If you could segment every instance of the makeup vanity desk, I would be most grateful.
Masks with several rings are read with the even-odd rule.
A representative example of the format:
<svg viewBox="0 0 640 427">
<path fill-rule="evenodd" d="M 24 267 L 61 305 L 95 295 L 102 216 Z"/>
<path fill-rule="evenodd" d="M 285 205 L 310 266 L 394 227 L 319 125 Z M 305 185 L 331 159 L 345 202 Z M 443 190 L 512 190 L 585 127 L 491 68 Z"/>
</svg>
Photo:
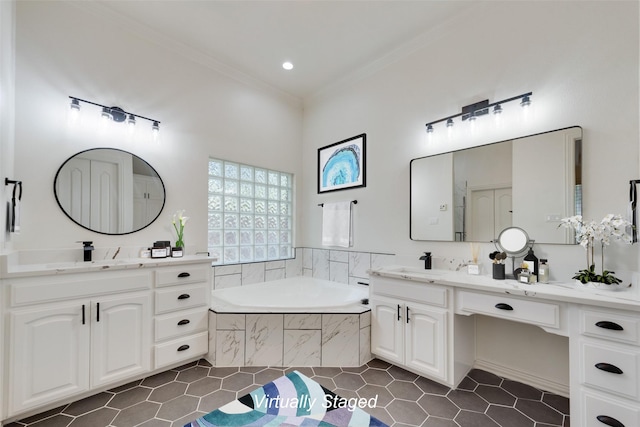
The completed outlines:
<svg viewBox="0 0 640 427">
<path fill-rule="evenodd" d="M 633 287 L 618 291 L 576 289 L 572 284 L 526 284 L 511 280 L 495 280 L 490 277 L 443 270 L 423 270 L 399 266 L 390 266 L 370 271 L 370 303 L 372 311 L 371 352 L 378 357 L 451 387 L 456 387 L 473 366 L 475 354 L 475 333 L 473 315 L 477 314 L 535 325 L 548 332 L 569 338 L 570 370 L 570 402 L 571 424 L 583 427 L 640 427 L 640 293 L 636 282 Z"/>
</svg>

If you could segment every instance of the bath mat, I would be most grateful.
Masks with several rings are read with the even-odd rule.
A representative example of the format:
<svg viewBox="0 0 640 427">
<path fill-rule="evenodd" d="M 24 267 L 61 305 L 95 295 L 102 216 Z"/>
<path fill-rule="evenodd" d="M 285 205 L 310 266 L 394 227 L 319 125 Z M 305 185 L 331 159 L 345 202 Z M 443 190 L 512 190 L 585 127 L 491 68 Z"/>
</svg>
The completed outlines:
<svg viewBox="0 0 640 427">
<path fill-rule="evenodd" d="M 234 401 L 229 403 L 186 425 L 184 427 L 273 427 L 277 426 L 324 427 L 365 427 L 386 427 L 388 426 L 366 412 L 366 408 L 374 408 L 377 402 L 375 397 L 370 399 L 342 398 L 299 372 L 294 371 L 265 385 Z"/>
</svg>

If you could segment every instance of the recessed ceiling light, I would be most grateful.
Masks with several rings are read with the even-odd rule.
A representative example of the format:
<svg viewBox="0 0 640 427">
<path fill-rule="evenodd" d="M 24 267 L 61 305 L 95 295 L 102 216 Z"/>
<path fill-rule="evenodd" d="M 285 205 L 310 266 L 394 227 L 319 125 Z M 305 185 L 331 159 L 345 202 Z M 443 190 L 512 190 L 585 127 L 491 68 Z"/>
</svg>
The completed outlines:
<svg viewBox="0 0 640 427">
<path fill-rule="evenodd" d="M 283 63 L 282 66 L 285 70 L 289 70 L 293 69 L 293 64 L 291 62 L 287 61 Z"/>
</svg>

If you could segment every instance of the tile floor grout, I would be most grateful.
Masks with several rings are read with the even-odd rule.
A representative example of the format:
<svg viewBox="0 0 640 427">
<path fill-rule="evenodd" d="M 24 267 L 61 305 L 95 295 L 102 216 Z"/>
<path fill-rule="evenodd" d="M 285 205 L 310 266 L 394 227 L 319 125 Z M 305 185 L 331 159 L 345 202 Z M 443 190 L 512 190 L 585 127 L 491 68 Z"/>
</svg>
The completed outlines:
<svg viewBox="0 0 640 427">
<path fill-rule="evenodd" d="M 444 386 L 378 359 L 356 368 L 262 367 L 217 368 L 202 359 L 185 365 L 93 395 L 89 397 L 7 425 L 9 427 L 179 427 L 295 369 L 344 398 L 378 396 L 378 406 L 366 411 L 393 427 L 411 426 L 432 427 L 569 427 L 569 399 L 479 370 L 472 370 L 456 390 Z"/>
</svg>

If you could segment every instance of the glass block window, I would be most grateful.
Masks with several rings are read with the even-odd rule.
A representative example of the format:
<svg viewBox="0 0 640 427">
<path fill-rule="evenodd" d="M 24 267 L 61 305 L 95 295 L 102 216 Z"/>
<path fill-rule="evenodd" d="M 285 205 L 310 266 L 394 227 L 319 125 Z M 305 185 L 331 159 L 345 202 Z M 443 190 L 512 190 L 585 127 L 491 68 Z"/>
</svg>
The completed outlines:
<svg viewBox="0 0 640 427">
<path fill-rule="evenodd" d="M 208 250 L 211 255 L 218 258 L 218 264 L 232 264 L 284 259 L 293 257 L 292 241 L 293 225 L 293 178 L 292 174 L 216 159 L 209 159 L 208 203 Z"/>
</svg>

